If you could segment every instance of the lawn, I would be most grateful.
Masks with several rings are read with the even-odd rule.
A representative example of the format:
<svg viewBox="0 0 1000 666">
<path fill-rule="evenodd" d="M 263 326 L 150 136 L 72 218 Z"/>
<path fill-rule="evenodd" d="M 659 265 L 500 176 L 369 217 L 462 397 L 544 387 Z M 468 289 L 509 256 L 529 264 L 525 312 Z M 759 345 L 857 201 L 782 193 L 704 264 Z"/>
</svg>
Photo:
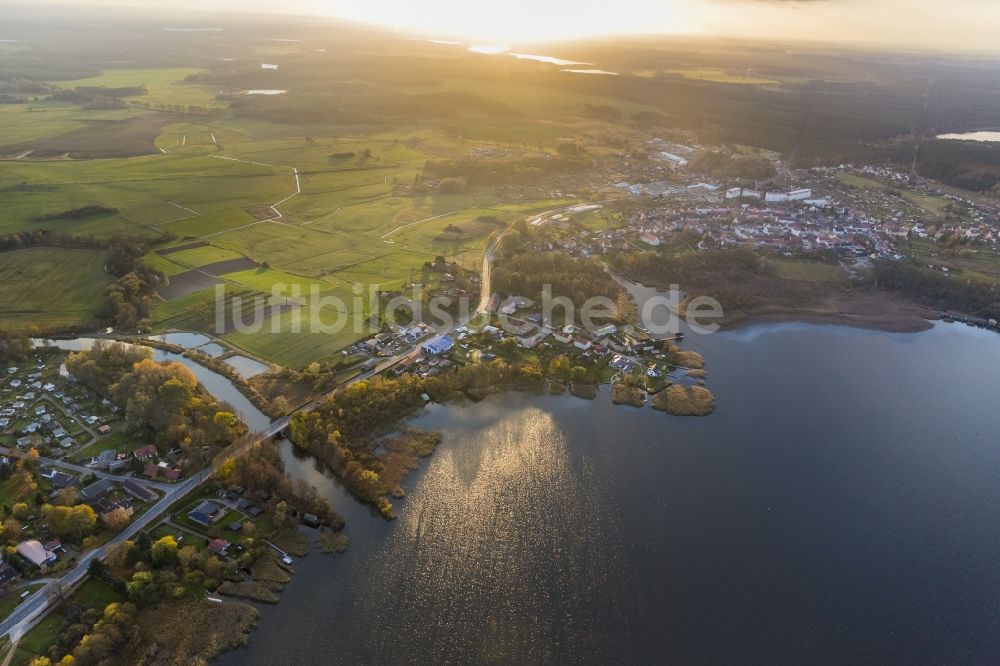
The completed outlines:
<svg viewBox="0 0 1000 666">
<path fill-rule="evenodd" d="M 101 86 L 110 88 L 140 86 L 145 86 L 148 94 L 128 98 L 135 101 L 157 104 L 204 106 L 212 101 L 216 92 L 212 86 L 208 86 L 185 83 L 184 78 L 201 70 L 190 68 L 163 68 L 151 69 L 124 68 L 104 70 L 100 76 L 83 79 L 55 82 L 62 87 L 69 88 L 91 86 Z"/>
<path fill-rule="evenodd" d="M 845 276 L 838 266 L 828 263 L 816 261 L 789 259 L 768 259 L 767 264 L 774 269 L 776 277 L 782 279 L 813 283 L 835 284 L 843 281 Z"/>
<path fill-rule="evenodd" d="M 26 666 L 34 657 L 46 655 L 49 648 L 57 642 L 60 636 L 60 631 L 65 618 L 60 608 L 56 609 L 37 624 L 20 639 L 17 650 L 12 661 L 16 666 Z"/>
<path fill-rule="evenodd" d="M 903 191 L 903 197 L 912 203 L 922 208 L 935 216 L 942 217 L 947 214 L 946 208 L 954 204 L 950 201 L 943 197 L 918 193 L 910 191 Z"/>
<path fill-rule="evenodd" d="M 166 523 L 162 523 L 150 532 L 150 538 L 154 541 L 168 535 L 173 536 L 177 539 L 181 539 L 179 543 L 183 546 L 192 546 L 200 550 L 204 549 L 207 545 L 207 540 L 203 537 L 193 532 L 179 529 Z"/>
<path fill-rule="evenodd" d="M 94 250 L 42 247 L 35 247 L 0 253 L 0 316 L 5 328 L 12 330 L 28 330 L 31 326 L 48 327 L 71 325 L 91 325 L 98 310 L 103 306 L 105 289 L 114 278 L 103 270 L 106 254 L 103 250 Z"/>
<path fill-rule="evenodd" d="M 183 509 L 172 515 L 171 520 L 181 526 L 189 529 L 198 534 L 206 534 L 212 537 L 230 538 L 234 535 L 228 528 L 230 523 L 244 520 L 245 516 L 237 511 L 227 509 L 220 520 L 209 526 L 205 526 L 190 519 L 187 514 L 197 506 L 201 500 L 186 504 Z"/>
<path fill-rule="evenodd" d="M 96 456 L 106 449 L 113 449 L 120 453 L 133 451 L 149 443 L 144 440 L 136 439 L 125 431 L 124 423 L 118 422 L 112 424 L 112 432 L 103 437 L 99 436 L 97 440 L 76 452 L 72 456 L 73 461 L 84 462 Z"/>
<path fill-rule="evenodd" d="M 100 580 L 89 579 L 73 594 L 72 600 L 85 607 L 98 609 L 102 610 L 107 604 L 115 602 L 121 601 L 125 598 L 116 590 Z"/>
</svg>

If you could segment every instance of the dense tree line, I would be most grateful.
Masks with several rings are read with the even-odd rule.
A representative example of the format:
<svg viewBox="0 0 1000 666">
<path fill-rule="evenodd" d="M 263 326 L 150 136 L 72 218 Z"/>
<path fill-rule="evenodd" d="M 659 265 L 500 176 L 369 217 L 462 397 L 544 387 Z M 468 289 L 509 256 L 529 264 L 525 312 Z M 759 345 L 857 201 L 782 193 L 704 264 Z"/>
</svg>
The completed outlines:
<svg viewBox="0 0 1000 666">
<path fill-rule="evenodd" d="M 952 186 L 971 191 L 991 194 L 1000 196 L 1000 146 L 970 141 L 937 140 L 924 144 L 921 149 L 918 168 L 921 175 L 938 180 Z"/>
<path fill-rule="evenodd" d="M 508 256 L 494 268 L 493 280 L 495 291 L 503 295 L 520 295 L 537 301 L 542 298 L 543 289 L 551 288 L 552 297 L 565 297 L 572 301 L 578 314 L 588 299 L 599 296 L 609 298 L 620 311 L 627 298 L 627 292 L 594 260 L 586 258 L 576 258 L 561 252 L 538 252 L 516 251 L 512 256 Z M 503 243 L 517 244 L 518 238 L 507 238 Z M 619 312 L 616 318 L 621 318 L 628 312 Z M 557 314 L 561 313 L 557 307 Z"/>
<path fill-rule="evenodd" d="M 316 515 L 326 524 L 335 529 L 341 529 L 344 524 L 342 519 L 333 509 L 328 501 L 319 495 L 315 487 L 303 480 L 294 483 L 286 473 L 277 448 L 272 442 L 257 444 L 252 452 L 235 459 L 228 459 L 216 473 L 216 477 L 222 485 L 239 485 L 246 489 L 247 495 L 263 502 L 284 502 L 297 513 L 310 513 Z"/>
<path fill-rule="evenodd" d="M 52 94 L 52 99 L 80 104 L 92 103 L 96 100 L 105 99 L 118 99 L 147 94 L 145 86 L 132 86 L 112 88 L 101 86 L 80 86 L 70 89 L 57 89 Z"/>
<path fill-rule="evenodd" d="M 878 263 L 875 270 L 876 283 L 879 288 L 891 290 L 925 305 L 943 310 L 955 310 L 964 314 L 989 318 L 1000 318 L 1000 292 L 992 285 L 962 279 L 956 276 L 950 276 L 905 262 L 882 261 Z"/>
<path fill-rule="evenodd" d="M 110 240 L 86 236 L 71 235 L 54 232 L 44 229 L 25 231 L 0 236 L 0 251 L 22 249 L 37 246 L 59 247 L 89 249 L 107 249 L 110 245 Z"/>
<path fill-rule="evenodd" d="M 166 285 L 168 279 L 160 272 L 140 260 L 150 249 L 150 241 L 136 237 L 116 237 L 108 239 L 62 234 L 40 229 L 10 234 L 0 237 L 0 251 L 21 249 L 39 246 L 108 250 L 105 269 L 118 279 L 107 288 L 105 303 L 99 314 L 100 319 L 105 323 L 131 330 L 138 329 L 148 330 L 151 324 L 153 309 L 152 299 L 158 289 Z M 98 206 L 88 206 L 74 211 L 83 211 L 100 208 L 104 211 L 115 211 Z M 58 215 L 77 213 L 70 211 Z"/>
<path fill-rule="evenodd" d="M 5 332 L 0 328 L 0 362 L 6 363 L 23 361 L 32 353 L 33 345 L 28 337 Z"/>
<path fill-rule="evenodd" d="M 272 122 L 297 124 L 330 123 L 372 125 L 424 119 L 453 119 L 460 109 L 469 109 L 493 116 L 512 118 L 523 115 L 506 103 L 468 92 L 452 91 L 421 94 L 408 94 L 383 88 L 359 85 L 342 84 L 337 86 L 335 94 L 313 93 L 300 93 L 277 96 L 229 96 L 230 108 L 234 115 L 267 120 Z"/>
<path fill-rule="evenodd" d="M 92 204 L 63 211 L 58 213 L 54 213 L 36 216 L 34 220 L 39 221 L 75 220 L 102 215 L 114 214 L 118 212 L 118 208 L 109 207 L 96 204 Z"/>
<path fill-rule="evenodd" d="M 109 603 L 103 609 L 82 606 L 69 597 L 64 600 L 61 609 L 64 618 L 56 641 L 45 655 L 31 662 L 31 666 L 50 666 L 57 665 L 93 666 L 123 663 L 140 663 L 148 654 L 151 640 L 157 637 L 147 635 L 140 620 L 143 609 L 180 599 L 202 599 L 206 590 L 214 590 L 226 579 L 239 577 L 239 569 L 252 563 L 267 547 L 256 543 L 238 558 L 225 562 L 212 553 L 189 546 L 181 546 L 173 536 L 168 535 L 154 541 L 143 534 L 134 541 L 126 541 L 111 548 L 106 561 L 92 560 L 88 572 L 91 578 L 107 584 L 126 597 L 127 601 Z"/>
<path fill-rule="evenodd" d="M 425 165 L 425 173 L 442 178 L 453 177 L 464 178 L 472 185 L 522 184 L 537 184 L 541 177 L 578 173 L 589 167 L 589 162 L 579 159 L 571 159 L 564 156 L 543 158 L 534 156 L 507 160 L 482 160 L 470 157 L 451 160 L 430 160 Z"/>
<path fill-rule="evenodd" d="M 163 273 L 142 262 L 141 258 L 149 251 L 149 245 L 141 239 L 129 238 L 118 238 L 111 242 L 106 266 L 108 271 L 119 278 L 107 289 L 105 305 L 101 312 L 102 319 L 111 324 L 129 329 L 148 330 L 152 322 L 153 307 L 152 299 L 158 289 L 166 285 L 166 278 Z"/>
<path fill-rule="evenodd" d="M 622 112 L 620 108 L 610 105 L 600 105 L 584 104 L 582 107 L 582 114 L 584 117 L 591 118 L 608 122 L 615 122 L 621 120 L 622 116 Z"/>
<path fill-rule="evenodd" d="M 221 450 L 246 434 L 247 429 L 230 408 L 218 402 L 199 386 L 193 374 L 180 363 L 158 363 L 152 360 L 150 350 L 117 343 L 97 342 L 91 350 L 71 355 L 66 362 L 67 370 L 81 382 L 117 404 L 125 406 L 125 421 L 131 430 L 167 449 L 178 447 L 185 451 L 195 466 L 201 466 Z"/>
<path fill-rule="evenodd" d="M 767 160 L 757 157 L 742 155 L 735 156 L 717 151 L 704 151 L 691 161 L 690 166 L 693 171 L 723 179 L 737 180 L 748 184 L 756 181 L 769 179 L 776 175 L 776 170 L 772 163 Z"/>
<path fill-rule="evenodd" d="M 653 252 L 619 253 L 609 257 L 610 264 L 629 278 L 650 286 L 666 288 L 675 283 L 690 296 L 707 295 L 719 301 L 726 311 L 745 311 L 771 304 L 793 304 L 807 296 L 808 287 L 792 282 L 775 279 L 772 271 L 760 255 L 752 250 L 740 248 L 731 250 L 699 252 L 692 251 L 675 254 L 664 254 Z"/>
</svg>

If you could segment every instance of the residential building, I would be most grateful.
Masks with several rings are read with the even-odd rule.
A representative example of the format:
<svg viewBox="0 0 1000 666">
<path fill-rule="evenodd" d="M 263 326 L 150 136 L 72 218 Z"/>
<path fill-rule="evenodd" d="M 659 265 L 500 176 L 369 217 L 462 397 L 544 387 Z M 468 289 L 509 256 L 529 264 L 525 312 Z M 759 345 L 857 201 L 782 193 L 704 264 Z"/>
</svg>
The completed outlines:
<svg viewBox="0 0 1000 666">
<path fill-rule="evenodd" d="M 47 565 L 56 561 L 57 555 L 53 552 L 46 550 L 44 546 L 37 540 L 30 540 L 19 543 L 16 549 L 19 555 L 34 565 L 39 567 Z"/>
</svg>

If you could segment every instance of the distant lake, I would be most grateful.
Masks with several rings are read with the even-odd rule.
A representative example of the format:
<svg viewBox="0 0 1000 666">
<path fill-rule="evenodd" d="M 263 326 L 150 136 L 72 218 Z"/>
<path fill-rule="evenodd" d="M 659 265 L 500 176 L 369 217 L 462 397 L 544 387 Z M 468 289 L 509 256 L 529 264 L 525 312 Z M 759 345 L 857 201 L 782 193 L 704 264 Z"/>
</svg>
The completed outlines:
<svg viewBox="0 0 1000 666">
<path fill-rule="evenodd" d="M 325 470 L 284 443 L 282 453 L 290 475 L 313 482 L 346 517 L 351 549 L 335 559 L 317 553 L 302 559 L 278 606 L 265 606 L 250 647 L 224 656 L 223 664 L 402 663 L 603 664 L 736 663 L 997 663 L 1000 650 L 996 628 L 1000 623 L 1000 411 L 990 407 L 1000 393 L 1000 366 L 1000 334 L 940 322 L 922 334 L 889 334 L 839 327 L 787 324 L 759 326 L 711 336 L 690 336 L 686 346 L 703 352 L 719 409 L 705 419 L 683 419 L 644 409 L 613 406 L 605 387 L 593 402 L 562 396 L 501 395 L 470 405 L 431 405 L 412 425 L 445 433 L 438 451 L 404 482 L 407 500 L 393 500 L 400 518 L 389 524 L 349 497 Z"/>
<path fill-rule="evenodd" d="M 981 142 L 1000 142 L 1000 131 L 979 131 L 975 132 L 943 134 L 937 136 L 938 139 L 951 140 L 976 141 Z"/>
<path fill-rule="evenodd" d="M 511 55 L 518 59 L 529 60 L 562 66 L 579 65 L 592 65 L 592 63 L 562 59 L 550 56 L 512 53 Z"/>
<path fill-rule="evenodd" d="M 598 69 L 566 69 L 561 71 L 579 74 L 601 75 L 605 75 L 618 76 L 619 74 L 615 72 Z"/>
<path fill-rule="evenodd" d="M 288 90 L 280 89 L 254 89 L 245 91 L 247 95 L 265 95 L 269 96 L 285 94 Z"/>
<path fill-rule="evenodd" d="M 499 45 L 473 45 L 468 48 L 469 51 L 481 54 L 494 55 L 504 53 L 509 50 L 509 46 Z"/>
</svg>

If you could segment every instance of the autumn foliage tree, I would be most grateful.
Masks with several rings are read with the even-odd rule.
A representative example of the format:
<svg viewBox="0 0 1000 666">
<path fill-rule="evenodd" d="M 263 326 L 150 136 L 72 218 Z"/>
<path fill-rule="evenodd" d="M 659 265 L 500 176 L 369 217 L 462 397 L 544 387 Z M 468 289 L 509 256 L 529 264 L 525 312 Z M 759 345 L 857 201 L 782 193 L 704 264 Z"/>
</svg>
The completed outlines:
<svg viewBox="0 0 1000 666">
<path fill-rule="evenodd" d="M 195 464 L 203 463 L 220 450 L 245 434 L 247 429 L 230 408 L 220 403 L 200 387 L 194 374 L 180 362 L 154 362 L 150 350 L 114 343 L 97 343 L 91 350 L 72 355 L 67 361 L 67 369 L 81 381 L 125 408 L 125 420 L 132 431 L 169 449 L 177 447 L 185 449 Z"/>
</svg>

